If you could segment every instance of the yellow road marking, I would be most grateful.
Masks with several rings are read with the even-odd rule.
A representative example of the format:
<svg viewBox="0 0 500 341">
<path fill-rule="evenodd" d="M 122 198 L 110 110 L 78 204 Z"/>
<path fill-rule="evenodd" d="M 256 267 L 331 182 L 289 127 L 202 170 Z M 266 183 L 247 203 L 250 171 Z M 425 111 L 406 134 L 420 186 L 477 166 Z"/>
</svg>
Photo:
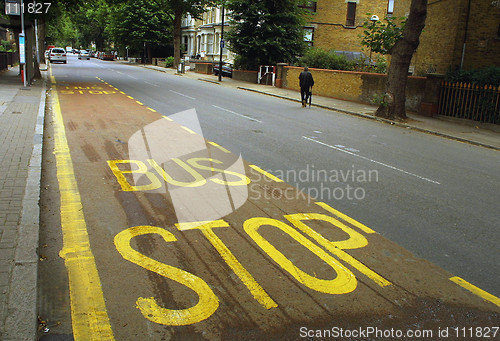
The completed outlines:
<svg viewBox="0 0 500 341">
<path fill-rule="evenodd" d="M 500 307 L 500 298 L 497 297 L 479 288 L 459 277 L 455 276 L 456 277 L 451 277 L 450 280 L 460 286 L 478 296 Z"/>
<path fill-rule="evenodd" d="M 357 286 L 357 280 L 353 273 L 345 267 L 338 261 L 295 229 L 287 224 L 272 218 L 255 217 L 245 221 L 243 226 L 246 232 L 261 249 L 267 253 L 270 257 L 299 282 L 312 289 L 321 292 L 331 294 L 344 294 L 349 293 L 355 290 Z M 303 271 L 294 265 L 292 261 L 290 260 L 261 235 L 258 231 L 260 227 L 265 225 L 276 227 L 294 239 L 331 267 L 338 274 L 333 280 L 325 280 L 314 277 Z"/>
<path fill-rule="evenodd" d="M 180 127 L 182 128 L 188 132 L 188 133 L 192 134 L 196 134 L 195 132 L 187 127 L 183 126 Z"/>
<path fill-rule="evenodd" d="M 139 101 L 136 101 L 136 103 L 140 104 L 138 105 L 143 105 L 143 103 Z"/>
<path fill-rule="evenodd" d="M 276 182 L 283 182 L 283 180 L 282 180 L 270 173 L 262 169 L 255 165 L 249 165 L 249 167 L 253 169 L 266 176 L 272 180 Z"/>
<path fill-rule="evenodd" d="M 320 245 L 324 246 L 329 252 L 345 262 L 349 264 L 368 277 L 380 286 L 383 287 L 393 284 L 344 251 L 346 249 L 353 249 L 362 248 L 368 245 L 368 241 L 363 235 L 332 217 L 321 214 L 314 213 L 298 214 L 287 215 L 283 216 L 292 223 L 296 227 L 305 234 L 309 236 L 313 239 Z M 350 236 L 347 240 L 339 241 L 330 241 L 304 223 L 303 221 L 309 221 L 312 220 L 317 220 L 326 222 L 340 229 Z"/>
<path fill-rule="evenodd" d="M 200 229 L 204 235 L 219 253 L 223 259 L 248 289 L 254 298 L 263 306 L 267 309 L 274 308 L 278 306 L 277 304 L 258 283 L 250 273 L 242 265 L 223 242 L 214 232 L 212 228 L 223 227 L 227 227 L 231 226 L 224 220 L 217 220 L 215 221 L 203 221 L 199 222 L 175 224 L 180 231 L 191 229 Z"/>
<path fill-rule="evenodd" d="M 376 233 L 375 231 L 361 223 L 350 217 L 336 210 L 325 203 L 321 202 L 316 202 L 317 205 L 323 208 L 329 212 L 333 214 L 347 222 L 357 227 L 364 232 L 372 234 L 372 233 Z"/>
<path fill-rule="evenodd" d="M 215 146 L 216 147 L 222 151 L 226 153 L 231 153 L 231 152 L 218 144 L 214 142 L 211 141 L 207 142 L 211 145 Z"/>
<path fill-rule="evenodd" d="M 164 115 L 162 115 L 163 118 L 169 121 L 173 121 L 174 120 Z"/>
<path fill-rule="evenodd" d="M 61 224 L 63 235 L 63 247 L 59 255 L 64 259 L 68 274 L 71 308 L 72 327 L 75 340 L 114 340 L 114 338 L 106 308 L 99 275 L 91 249 L 80 196 L 75 176 L 70 153 L 64 129 L 64 123 L 56 89 L 53 93 L 54 130 L 55 152 L 58 183 L 59 183 Z M 55 80 L 51 74 L 51 79 Z"/>
<path fill-rule="evenodd" d="M 120 232 L 115 237 L 114 242 L 117 249 L 123 257 L 123 258 L 159 275 L 173 280 L 181 284 L 194 291 L 199 297 L 197 304 L 189 308 L 176 310 L 160 307 L 154 297 L 148 298 L 139 297 L 136 304 L 145 318 L 159 324 L 179 326 L 193 324 L 204 320 L 210 317 L 219 307 L 219 300 L 207 283 L 202 279 L 188 272 L 172 266 L 159 262 L 144 255 L 133 249 L 131 245 L 131 241 L 134 237 L 149 234 L 156 234 L 161 236 L 165 242 L 175 242 L 177 239 L 173 234 L 161 228 L 152 226 L 136 226 Z"/>
<path fill-rule="evenodd" d="M 147 109 L 153 112 L 157 112 L 157 111 L 149 107 Z"/>
<path fill-rule="evenodd" d="M 131 96 L 127 96 L 128 98 L 133 99 L 135 99 Z"/>
<path fill-rule="evenodd" d="M 213 221 L 202 221 L 194 222 L 176 223 L 175 225 L 179 231 L 183 231 L 195 229 L 209 229 L 217 227 L 229 227 L 230 225 L 226 222 L 223 220 L 217 220 Z"/>
</svg>

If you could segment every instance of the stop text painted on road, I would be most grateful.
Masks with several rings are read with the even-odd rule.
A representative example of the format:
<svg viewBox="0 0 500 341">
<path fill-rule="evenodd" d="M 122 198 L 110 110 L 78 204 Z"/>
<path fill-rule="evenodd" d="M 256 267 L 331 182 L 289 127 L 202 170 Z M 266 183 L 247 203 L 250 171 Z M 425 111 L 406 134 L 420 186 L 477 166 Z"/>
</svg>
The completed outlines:
<svg viewBox="0 0 500 341">
<path fill-rule="evenodd" d="M 248 218 L 243 224 L 243 229 L 252 240 L 274 261 L 300 283 L 310 289 L 327 294 L 346 294 L 354 291 L 357 286 L 357 279 L 354 273 L 333 256 L 348 264 L 372 280 L 382 288 L 392 284 L 388 281 L 342 250 L 362 248 L 368 245 L 368 240 L 359 232 L 330 216 L 316 213 L 300 213 L 283 216 L 292 224 L 287 224 L 277 219 L 260 217 Z M 144 317 L 154 322 L 169 325 L 186 325 L 199 322 L 211 316 L 218 308 L 218 299 L 205 281 L 195 275 L 180 269 L 155 261 L 133 249 L 130 245 L 131 240 L 139 235 L 158 234 L 167 242 L 176 242 L 176 237 L 164 228 L 149 226 L 135 226 L 118 233 L 115 238 L 115 246 L 124 258 L 144 268 L 176 281 L 195 291 L 199 298 L 198 304 L 190 308 L 176 311 L 160 307 L 153 298 L 138 298 L 137 305 Z M 270 309 L 278 306 L 245 268 L 239 263 L 230 250 L 214 232 L 215 228 L 230 228 L 229 224 L 222 219 L 217 221 L 184 223 L 175 224 L 178 230 L 185 233 L 198 229 L 217 250 L 227 264 L 245 284 L 253 296 L 264 308 Z M 336 274 L 335 279 L 322 279 L 312 276 L 298 267 L 257 231 L 263 226 L 269 226 L 277 228 L 285 233 L 327 264 Z M 328 240 L 305 223 L 312 220 L 327 223 L 345 232 L 348 236 L 346 240 L 334 241 Z M 336 211 L 324 203 L 316 203 L 331 212 Z"/>
</svg>

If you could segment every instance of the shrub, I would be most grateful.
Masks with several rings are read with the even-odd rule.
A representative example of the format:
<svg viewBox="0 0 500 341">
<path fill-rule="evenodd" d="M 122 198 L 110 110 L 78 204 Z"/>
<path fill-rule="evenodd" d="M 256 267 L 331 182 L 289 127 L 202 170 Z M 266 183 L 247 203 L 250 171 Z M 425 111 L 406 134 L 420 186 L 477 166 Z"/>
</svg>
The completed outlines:
<svg viewBox="0 0 500 341">
<path fill-rule="evenodd" d="M 0 52 L 13 52 L 13 47 L 10 41 L 5 40 L 1 40 L 0 47 Z"/>
<path fill-rule="evenodd" d="M 490 66 L 492 67 L 481 68 L 483 69 L 461 70 L 451 71 L 447 73 L 445 79 L 450 82 L 460 82 L 473 83 L 481 86 L 486 85 L 500 86 L 500 67 Z"/>
<path fill-rule="evenodd" d="M 170 56 L 165 59 L 165 66 L 166 68 L 170 68 L 174 66 L 174 57 L 172 56 Z"/>
<path fill-rule="evenodd" d="M 353 61 L 349 61 L 345 56 L 341 55 L 337 55 L 333 50 L 329 51 L 317 48 L 310 48 L 299 61 L 298 64 L 300 66 L 306 66 L 314 68 L 328 69 L 337 70 L 347 70 L 349 71 L 354 69 L 356 63 Z"/>
</svg>

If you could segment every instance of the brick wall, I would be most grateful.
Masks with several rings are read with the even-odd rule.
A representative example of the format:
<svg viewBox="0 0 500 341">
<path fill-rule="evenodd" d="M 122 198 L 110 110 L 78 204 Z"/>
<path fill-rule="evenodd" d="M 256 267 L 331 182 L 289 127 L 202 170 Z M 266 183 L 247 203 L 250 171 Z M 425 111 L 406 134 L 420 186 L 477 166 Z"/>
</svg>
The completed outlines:
<svg viewBox="0 0 500 341">
<path fill-rule="evenodd" d="M 428 14 L 425 27 L 420 39 L 420 45 L 415 54 L 412 63 L 416 68 L 417 74 L 424 74 L 428 72 L 444 73 L 458 68 L 461 62 L 469 0 L 443 0 L 431 2 L 428 7 Z M 492 6 L 490 0 L 471 0 L 471 9 L 468 27 L 468 34 L 464 62 L 464 69 L 479 68 L 492 65 L 500 66 L 500 37 L 498 33 L 500 22 L 500 9 Z M 395 15 L 402 16 L 408 14 L 410 0 L 402 0 L 395 3 Z"/>
<path fill-rule="evenodd" d="M 346 26 L 347 10 L 347 4 L 345 0 L 323 0 L 317 2 L 317 12 L 310 20 L 311 25 L 315 27 L 314 38 L 314 46 L 328 50 L 333 49 L 337 50 L 356 51 L 362 51 L 359 35 L 363 33 L 362 25 L 368 18 L 367 13 L 375 14 L 382 18 L 386 16 L 388 0 L 357 0 L 355 25 L 351 27 Z"/>
<path fill-rule="evenodd" d="M 470 0 L 434 0 L 429 2 L 426 26 L 421 36 L 420 45 L 415 54 L 411 64 L 415 68 L 416 74 L 425 74 L 429 72 L 445 73 L 449 70 L 458 68 L 461 61 L 468 4 Z M 346 28 L 347 3 L 343 0 L 323 0 L 317 2 L 317 12 L 310 20 L 310 26 L 315 27 L 314 38 L 314 46 L 329 50 L 363 51 L 360 41 L 363 30 L 361 26 L 368 17 L 366 13 L 378 15 L 381 19 L 386 16 L 388 0 L 358 0 L 356 12 L 355 26 Z M 476 68 L 493 65 L 500 66 L 500 38 L 499 34 L 500 18 L 500 9 L 492 6 L 492 0 L 471 0 L 471 10 L 469 24 L 467 47 L 464 62 L 464 69 Z M 408 16 L 411 0 L 396 0 L 394 6 L 394 17 Z M 368 56 L 369 52 L 366 47 L 364 51 Z"/>
<path fill-rule="evenodd" d="M 468 37 L 464 65 L 465 69 L 475 68 L 492 65 L 500 66 L 500 37 L 499 33 L 500 23 L 500 9 L 491 5 L 492 1 L 488 0 L 473 0 L 472 3 L 469 24 Z"/>
<path fill-rule="evenodd" d="M 371 104 L 374 96 L 382 94 L 385 92 L 386 74 L 380 74 L 333 70 L 328 70 L 309 68 L 315 80 L 314 90 L 314 94 L 329 97 Z M 407 110 L 419 112 L 422 100 L 424 97 L 426 85 L 426 78 L 422 77 L 409 77 L 406 92 L 407 96 L 406 103 Z M 283 71 L 282 86 L 285 88 L 300 91 L 298 78 L 300 73 L 304 68 L 285 66 Z"/>
</svg>

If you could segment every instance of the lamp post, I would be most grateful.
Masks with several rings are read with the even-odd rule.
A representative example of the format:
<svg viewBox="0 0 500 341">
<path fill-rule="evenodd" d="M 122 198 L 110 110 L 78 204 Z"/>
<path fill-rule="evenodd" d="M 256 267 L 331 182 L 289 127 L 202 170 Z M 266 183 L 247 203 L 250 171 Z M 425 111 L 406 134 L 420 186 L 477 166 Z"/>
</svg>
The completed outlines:
<svg viewBox="0 0 500 341">
<path fill-rule="evenodd" d="M 221 29 L 220 48 L 220 55 L 219 68 L 218 81 L 221 82 L 222 80 L 223 57 L 224 41 L 224 25 L 225 7 L 223 2 L 222 7 L 222 22 Z"/>
<path fill-rule="evenodd" d="M 372 15 L 370 19 L 371 23 L 372 21 L 372 25 L 373 27 L 378 20 L 379 22 L 379 17 L 376 15 Z M 370 53 L 369 60 L 370 66 L 371 68 L 372 60 L 372 46 L 370 46 Z M 371 43 L 373 44 L 373 36 L 372 39 Z"/>
<path fill-rule="evenodd" d="M 24 12 L 24 5 L 23 0 L 21 0 L 21 9 L 20 7 L 21 13 L 20 12 L 21 18 L 21 28 L 22 32 L 20 38 L 20 46 L 19 50 L 20 54 L 20 64 L 22 65 L 22 69 L 23 85 L 25 89 L 27 85 L 27 78 L 26 71 L 27 73 L 26 60 L 26 56 L 25 37 L 25 33 Z M 22 39 L 22 44 L 21 42 Z"/>
</svg>

